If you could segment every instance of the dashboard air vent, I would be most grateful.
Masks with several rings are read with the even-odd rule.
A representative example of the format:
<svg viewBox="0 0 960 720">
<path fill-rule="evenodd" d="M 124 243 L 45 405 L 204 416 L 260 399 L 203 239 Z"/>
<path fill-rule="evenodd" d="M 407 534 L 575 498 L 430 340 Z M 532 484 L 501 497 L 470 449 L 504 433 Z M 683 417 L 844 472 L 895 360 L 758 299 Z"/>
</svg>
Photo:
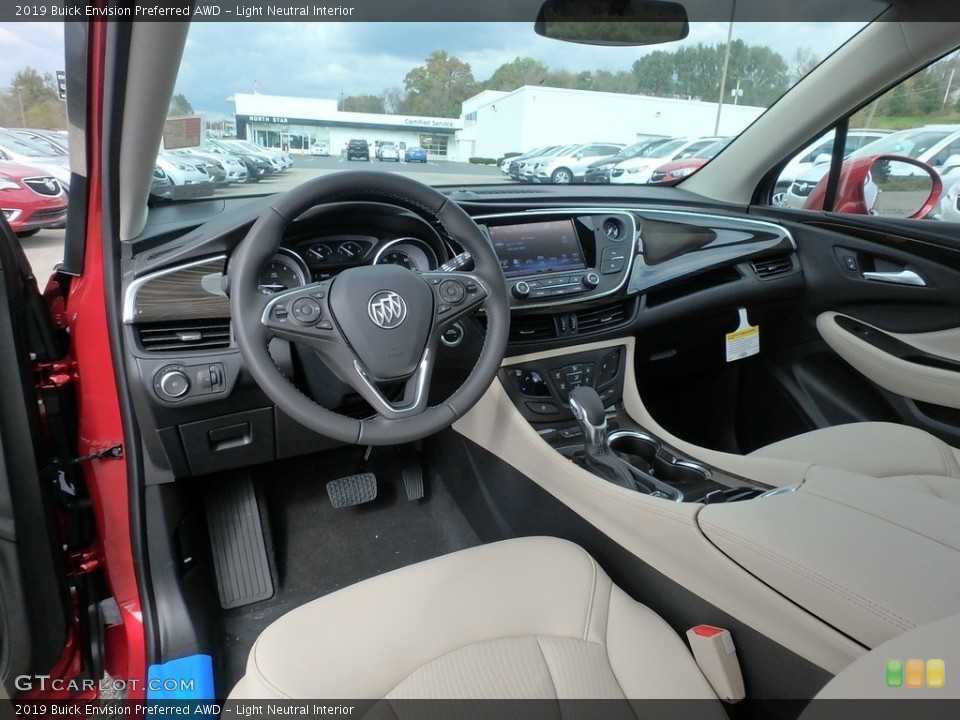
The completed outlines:
<svg viewBox="0 0 960 720">
<path fill-rule="evenodd" d="M 557 338 L 557 330 L 553 315 L 514 315 L 511 322 L 509 341 L 514 342 L 525 342 Z"/>
<path fill-rule="evenodd" d="M 144 350 L 161 353 L 176 352 L 187 350 L 209 350 L 227 348 L 230 344 L 230 322 L 228 318 L 191 321 L 171 321 L 139 324 L 137 328 L 141 345 Z"/>
<path fill-rule="evenodd" d="M 577 312 L 577 329 L 580 334 L 603 330 L 624 324 L 631 319 L 635 305 L 635 301 L 631 300 L 624 302 L 620 302 Z"/>
<path fill-rule="evenodd" d="M 765 279 L 787 273 L 793 270 L 793 262 L 790 256 L 782 257 L 764 260 L 752 261 L 750 264 L 757 277 L 761 279 Z"/>
</svg>

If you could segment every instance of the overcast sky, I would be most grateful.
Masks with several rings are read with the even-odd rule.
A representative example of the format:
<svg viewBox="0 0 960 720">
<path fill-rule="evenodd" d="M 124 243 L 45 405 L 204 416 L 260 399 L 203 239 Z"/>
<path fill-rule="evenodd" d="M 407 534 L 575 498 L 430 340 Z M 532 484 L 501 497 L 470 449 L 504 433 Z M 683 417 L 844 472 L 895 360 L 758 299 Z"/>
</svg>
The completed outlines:
<svg viewBox="0 0 960 720">
<path fill-rule="evenodd" d="M 254 79 L 263 94 L 336 98 L 340 95 L 378 94 L 388 87 L 402 87 L 405 74 L 435 50 L 442 49 L 470 63 L 475 79 L 486 80 L 499 65 L 527 54 L 545 62 L 550 68 L 574 71 L 605 69 L 613 71 L 628 69 L 637 58 L 657 48 L 607 48 L 562 43 L 535 36 L 529 24 L 359 23 L 195 23 L 190 31 L 176 91 L 184 94 L 198 112 L 229 114 L 233 107 L 225 99 L 236 92 L 252 92 Z M 0 87 L 7 87 L 16 71 L 28 65 L 44 73 L 64 68 L 62 25 L 55 23 L 0 23 Z M 765 44 L 777 51 L 789 62 L 797 48 L 807 48 L 822 58 L 855 32 L 862 24 L 778 23 L 735 23 L 733 36 L 751 44 Z M 727 23 L 692 23 L 688 44 L 726 42 Z M 672 50 L 680 44 L 660 46 Z"/>
</svg>

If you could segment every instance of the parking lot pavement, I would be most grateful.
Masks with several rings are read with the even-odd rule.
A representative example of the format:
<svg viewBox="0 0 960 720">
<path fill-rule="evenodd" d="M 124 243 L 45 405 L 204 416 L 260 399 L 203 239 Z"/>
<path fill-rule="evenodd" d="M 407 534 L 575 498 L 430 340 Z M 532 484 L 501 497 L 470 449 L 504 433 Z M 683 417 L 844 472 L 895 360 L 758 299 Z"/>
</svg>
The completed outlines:
<svg viewBox="0 0 960 720">
<path fill-rule="evenodd" d="M 41 230 L 36 235 L 20 240 L 42 291 L 56 264 L 61 262 L 63 258 L 64 230 Z"/>
</svg>

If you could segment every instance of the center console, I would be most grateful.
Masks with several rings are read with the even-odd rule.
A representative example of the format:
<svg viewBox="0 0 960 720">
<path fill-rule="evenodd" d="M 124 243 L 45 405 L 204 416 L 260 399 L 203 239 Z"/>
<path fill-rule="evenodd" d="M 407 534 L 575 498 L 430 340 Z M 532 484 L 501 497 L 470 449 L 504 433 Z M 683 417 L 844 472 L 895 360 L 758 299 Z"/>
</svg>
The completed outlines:
<svg viewBox="0 0 960 720">
<path fill-rule="evenodd" d="M 510 400 L 536 432 L 559 453 L 598 476 L 638 492 L 673 501 L 711 504 L 745 500 L 792 489 L 771 487 L 708 465 L 676 449 L 633 421 L 624 410 L 622 400 L 628 352 L 625 347 L 605 348 L 507 365 L 500 370 L 499 379 Z M 593 393 L 598 409 L 595 419 L 586 422 L 579 409 L 575 398 Z"/>
</svg>

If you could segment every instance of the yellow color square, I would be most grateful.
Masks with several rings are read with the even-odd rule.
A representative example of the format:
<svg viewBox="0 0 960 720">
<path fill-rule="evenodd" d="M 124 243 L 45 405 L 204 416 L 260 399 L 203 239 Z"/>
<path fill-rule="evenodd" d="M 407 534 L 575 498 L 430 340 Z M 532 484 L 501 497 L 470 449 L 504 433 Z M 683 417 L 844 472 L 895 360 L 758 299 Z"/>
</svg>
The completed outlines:
<svg viewBox="0 0 960 720">
<path fill-rule="evenodd" d="M 905 666 L 906 670 L 905 677 L 906 681 L 905 683 L 908 688 L 922 688 L 924 684 L 924 661 L 919 659 L 907 659 Z"/>
<path fill-rule="evenodd" d="M 940 659 L 932 659 L 927 661 L 926 666 L 926 683 L 929 688 L 943 688 L 945 681 L 945 662 Z"/>
</svg>

